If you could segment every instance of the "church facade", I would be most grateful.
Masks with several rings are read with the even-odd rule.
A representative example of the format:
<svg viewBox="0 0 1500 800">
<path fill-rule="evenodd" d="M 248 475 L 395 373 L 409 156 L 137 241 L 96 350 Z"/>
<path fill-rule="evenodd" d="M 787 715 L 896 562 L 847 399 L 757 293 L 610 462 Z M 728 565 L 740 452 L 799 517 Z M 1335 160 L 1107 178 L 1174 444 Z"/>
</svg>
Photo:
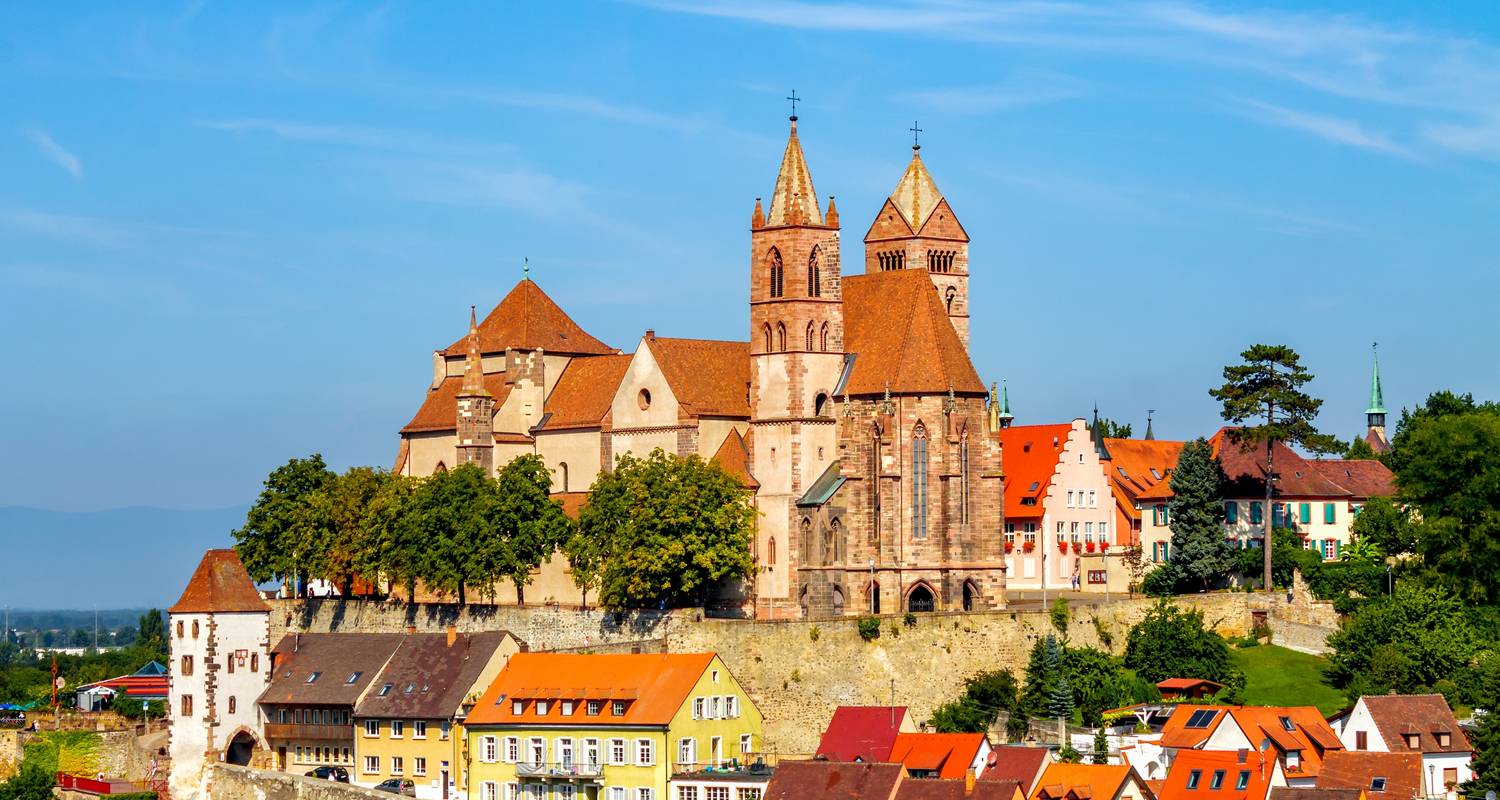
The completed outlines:
<svg viewBox="0 0 1500 800">
<path fill-rule="evenodd" d="M 433 379 L 420 410 L 402 431 L 395 471 L 422 476 L 465 462 L 493 470 L 519 455 L 534 453 L 545 459 L 565 508 L 576 509 L 594 478 L 624 454 L 646 455 L 655 449 L 714 460 L 752 489 L 758 514 L 754 576 L 742 586 L 724 587 L 719 602 L 763 619 L 1004 607 L 1005 579 L 1000 441 L 986 391 L 968 356 L 968 237 L 914 147 L 911 162 L 864 235 L 863 274 L 843 274 L 839 215 L 832 198 L 820 205 L 793 118 L 770 203 L 755 202 L 750 224 L 748 340 L 723 341 L 658 337 L 649 329 L 629 354 L 612 348 L 586 333 L 528 277 L 481 321 L 471 314 L 469 334 L 433 356 Z M 526 598 L 568 604 L 582 601 L 559 554 L 534 576 Z"/>
</svg>

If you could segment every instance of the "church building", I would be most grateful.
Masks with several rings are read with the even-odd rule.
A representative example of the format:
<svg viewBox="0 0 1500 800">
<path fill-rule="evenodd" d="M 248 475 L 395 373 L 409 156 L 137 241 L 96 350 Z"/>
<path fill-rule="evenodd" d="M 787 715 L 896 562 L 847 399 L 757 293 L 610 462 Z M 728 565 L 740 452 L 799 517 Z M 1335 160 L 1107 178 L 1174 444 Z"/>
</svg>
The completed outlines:
<svg viewBox="0 0 1500 800">
<path fill-rule="evenodd" d="M 752 578 L 742 586 L 724 587 L 717 602 L 760 618 L 999 608 L 1004 606 L 1003 497 L 999 438 L 983 384 L 969 359 L 968 236 L 914 147 L 910 163 L 864 234 L 863 274 L 842 273 L 840 226 L 833 197 L 819 204 L 794 117 L 769 204 L 756 200 L 750 222 L 748 341 L 661 338 L 649 329 L 629 354 L 612 348 L 587 333 L 527 277 L 481 320 L 471 313 L 468 334 L 433 356 L 433 379 L 418 412 L 402 431 L 395 471 L 425 476 L 460 463 L 477 463 L 492 472 L 518 455 L 536 453 L 545 460 L 565 507 L 576 508 L 594 478 L 627 452 L 641 457 L 656 449 L 716 461 L 753 491 L 758 517 Z M 559 553 L 535 575 L 526 599 L 571 604 L 581 602 Z"/>
</svg>

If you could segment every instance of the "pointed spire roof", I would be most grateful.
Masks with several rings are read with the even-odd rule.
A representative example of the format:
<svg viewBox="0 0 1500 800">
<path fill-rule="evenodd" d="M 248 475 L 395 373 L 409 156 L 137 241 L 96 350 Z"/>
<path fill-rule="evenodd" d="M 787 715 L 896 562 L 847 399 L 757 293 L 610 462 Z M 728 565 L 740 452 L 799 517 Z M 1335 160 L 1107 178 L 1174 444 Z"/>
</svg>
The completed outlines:
<svg viewBox="0 0 1500 800">
<path fill-rule="evenodd" d="M 1112 460 L 1109 451 L 1105 444 L 1103 430 L 1100 421 L 1098 407 L 1096 402 L 1093 411 L 1093 421 L 1090 427 L 1091 437 L 1098 457 L 1102 460 Z"/>
<path fill-rule="evenodd" d="M 1148 416 L 1147 425 L 1144 437 L 1145 440 L 1154 440 L 1155 438 L 1152 425 L 1152 417 L 1154 413 L 1154 410 L 1148 410 Z"/>
<path fill-rule="evenodd" d="M 1008 386 L 1005 381 L 1001 381 L 1001 403 L 998 418 L 1004 421 L 1008 421 L 1014 418 L 1008 402 Z"/>
<path fill-rule="evenodd" d="M 920 157 L 919 147 L 914 146 L 912 158 L 905 172 L 890 196 L 890 200 L 903 215 L 914 232 L 919 232 L 928 218 L 944 197 Z"/>
<path fill-rule="evenodd" d="M 459 396 L 468 397 L 481 397 L 490 395 L 484 386 L 482 362 L 475 312 L 475 307 L 471 305 L 471 317 L 468 338 L 463 382 Z"/>
<path fill-rule="evenodd" d="M 1378 361 L 1378 353 L 1374 353 L 1376 346 L 1372 345 L 1373 370 L 1371 382 L 1370 405 L 1366 412 L 1368 414 L 1384 414 L 1388 412 L 1383 404 L 1383 395 L 1380 381 Z"/>
<path fill-rule="evenodd" d="M 789 138 L 781 163 L 766 222 L 768 226 L 802 224 L 823 225 L 823 218 L 797 132 L 797 118 L 792 116 Z"/>
<path fill-rule="evenodd" d="M 269 612 L 269 607 L 261 597 L 236 551 L 232 549 L 216 549 L 206 551 L 179 600 L 167 612 L 172 614 L 195 613 Z"/>
<path fill-rule="evenodd" d="M 608 355 L 618 352 L 586 332 L 528 277 L 519 282 L 477 326 L 478 342 L 481 353 L 497 353 L 508 349 L 529 350 L 541 349 L 549 353 L 584 355 Z M 466 353 L 470 338 L 468 334 L 445 349 L 448 355 Z"/>
</svg>

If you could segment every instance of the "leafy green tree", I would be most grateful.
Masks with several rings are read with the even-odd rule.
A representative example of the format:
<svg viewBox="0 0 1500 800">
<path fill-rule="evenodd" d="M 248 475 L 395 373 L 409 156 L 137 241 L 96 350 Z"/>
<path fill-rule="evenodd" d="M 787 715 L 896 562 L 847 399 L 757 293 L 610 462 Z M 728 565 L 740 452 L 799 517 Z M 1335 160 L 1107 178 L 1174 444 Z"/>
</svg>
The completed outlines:
<svg viewBox="0 0 1500 800">
<path fill-rule="evenodd" d="M 1471 662 L 1485 644 L 1472 622 L 1472 613 L 1465 602 L 1444 588 L 1404 582 L 1397 586 L 1394 596 L 1373 598 L 1344 620 L 1339 629 L 1327 639 L 1332 651 L 1328 673 L 1332 684 L 1348 690 L 1350 695 L 1383 694 L 1389 691 L 1408 692 L 1433 687 L 1438 681 L 1452 676 Z"/>
<path fill-rule="evenodd" d="M 493 599 L 498 572 L 496 518 L 500 502 L 498 484 L 477 464 L 470 463 L 431 475 L 422 481 L 412 499 L 413 514 L 426 546 L 420 562 L 419 575 L 427 587 L 455 597 L 459 605 L 467 605 L 467 588 L 476 587 L 485 598 Z"/>
<path fill-rule="evenodd" d="M 1202 611 L 1180 609 L 1169 601 L 1161 599 L 1128 634 L 1124 663 L 1141 677 L 1154 683 L 1172 677 L 1202 678 L 1220 683 L 1233 690 L 1243 688 L 1244 676 L 1235 663 L 1224 639 L 1204 625 Z"/>
<path fill-rule="evenodd" d="M 1274 495 L 1274 448 L 1277 443 L 1300 446 L 1314 453 L 1332 453 L 1341 449 L 1336 439 L 1317 431 L 1312 422 L 1322 403 L 1301 390 L 1314 377 L 1302 366 L 1299 355 L 1288 346 L 1257 344 L 1241 353 L 1243 364 L 1226 366 L 1223 371 L 1225 384 L 1209 393 L 1222 403 L 1221 416 L 1227 421 L 1243 427 L 1229 429 L 1229 440 L 1240 445 L 1260 445 L 1265 447 L 1265 509 L 1271 509 Z M 1266 537 L 1263 553 L 1263 585 L 1272 586 L 1273 537 Z M 1261 420 L 1256 426 L 1244 426 L 1247 420 Z"/>
<path fill-rule="evenodd" d="M 1100 726 L 1103 722 L 1103 712 L 1132 702 L 1131 686 L 1120 659 L 1104 651 L 1086 647 L 1064 647 L 1062 654 L 1062 666 L 1082 723 L 1086 726 Z"/>
<path fill-rule="evenodd" d="M 934 710 L 930 722 L 935 731 L 941 733 L 987 733 L 993 721 L 992 717 L 984 710 L 959 700 L 946 703 Z"/>
<path fill-rule="evenodd" d="M 373 579 L 378 576 L 387 581 L 390 588 L 404 586 L 408 598 L 415 597 L 415 586 L 424 569 L 425 549 L 421 517 L 415 500 L 423 479 L 410 476 L 390 475 L 370 502 L 368 512 L 363 518 L 366 529 L 362 536 L 362 546 L 356 548 L 352 566 L 355 572 Z"/>
<path fill-rule="evenodd" d="M 1130 423 L 1122 424 L 1118 423 L 1108 418 L 1100 418 L 1097 423 L 1102 432 L 1103 438 L 1116 438 L 1127 439 L 1131 437 L 1132 433 L 1132 427 Z"/>
<path fill-rule="evenodd" d="M 1064 743 L 1058 752 L 1057 757 L 1060 762 L 1072 764 L 1081 763 L 1082 759 L 1082 755 L 1069 741 Z"/>
<path fill-rule="evenodd" d="M 309 498 L 310 534 L 321 538 L 313 549 L 317 554 L 314 576 L 329 580 L 339 587 L 344 596 L 350 596 L 359 564 L 367 560 L 366 550 L 375 546 L 375 528 L 369 518 L 375 506 L 374 501 L 392 478 L 385 470 L 364 466 L 351 468 L 327 481 Z"/>
<path fill-rule="evenodd" d="M 168 655 L 168 648 L 166 636 L 166 625 L 163 613 L 160 609 L 152 608 L 139 617 L 137 634 L 132 644 L 137 644 L 148 649 L 153 655 L 153 660 L 164 661 Z"/>
<path fill-rule="evenodd" d="M 1319 554 L 1303 547 L 1301 534 L 1294 530 L 1283 528 L 1274 528 L 1273 533 L 1272 587 L 1288 587 L 1292 585 L 1294 571 L 1300 571 L 1306 579 L 1310 580 L 1322 568 L 1322 559 Z M 1237 571 L 1248 578 L 1259 575 L 1263 567 L 1263 555 L 1257 547 L 1237 551 Z"/>
<path fill-rule="evenodd" d="M 1059 636 L 1066 638 L 1070 614 L 1069 606 L 1067 600 L 1057 596 L 1049 610 L 1049 618 L 1052 625 L 1058 632 Z"/>
<path fill-rule="evenodd" d="M 1351 534 L 1357 540 L 1371 544 L 1384 555 L 1399 555 L 1416 552 L 1416 528 L 1409 511 L 1396 504 L 1392 498 L 1374 497 L 1366 501 L 1350 526 Z"/>
<path fill-rule="evenodd" d="M 1412 416 L 1401 436 L 1401 449 L 1392 453 L 1392 466 L 1399 488 L 1398 500 L 1416 509 L 1418 518 L 1416 549 L 1430 575 L 1469 601 L 1486 605 L 1500 600 L 1500 509 L 1500 408 L 1487 403 L 1468 412 Z"/>
<path fill-rule="evenodd" d="M 750 576 L 753 566 L 750 550 L 755 514 L 746 488 L 723 468 L 695 456 L 668 455 L 657 449 L 644 459 L 623 455 L 613 470 L 598 477 L 580 513 L 578 531 L 565 546 L 579 588 L 598 586 L 600 605 L 609 610 L 681 604 L 686 601 L 702 602 L 711 583 Z"/>
<path fill-rule="evenodd" d="M 1108 764 L 1109 756 L 1109 747 L 1108 740 L 1102 728 L 1096 731 L 1093 743 L 1093 754 L 1092 763 L 1097 764 Z"/>
<path fill-rule="evenodd" d="M 23 761 L 21 768 L 15 776 L 0 784 L 0 800 L 54 800 L 55 773 L 44 766 Z"/>
<path fill-rule="evenodd" d="M 1228 573 L 1234 562 L 1234 552 L 1225 540 L 1222 524 L 1224 512 L 1222 496 L 1225 479 L 1221 465 L 1206 440 L 1199 438 L 1184 445 L 1169 481 L 1172 494 L 1168 507 L 1172 535 L 1170 559 L 1181 581 L 1191 583 L 1197 588 L 1205 589 Z"/>
<path fill-rule="evenodd" d="M 518 605 L 524 605 L 524 587 L 530 581 L 531 573 L 568 541 L 574 525 L 565 514 L 561 504 L 549 496 L 551 484 L 550 472 L 539 455 L 522 455 L 500 469 L 497 480 L 499 505 L 494 516 L 498 537 L 491 541 L 489 550 L 485 555 L 489 569 L 512 582 L 516 588 Z"/>
<path fill-rule="evenodd" d="M 314 527 L 315 517 L 310 511 L 311 497 L 335 477 L 318 453 L 305 458 L 295 458 L 270 473 L 256 502 L 247 513 L 245 525 L 233 532 L 237 550 L 249 574 L 257 581 L 293 578 L 300 587 L 310 567 L 317 567 L 323 555 L 316 550 L 323 544 L 323 538 Z"/>
<path fill-rule="evenodd" d="M 1029 655 L 1020 705 L 1029 718 L 1044 718 L 1048 716 L 1051 697 L 1058 681 L 1063 678 L 1062 647 L 1055 635 L 1050 634 L 1035 641 Z"/>
<path fill-rule="evenodd" d="M 1461 792 L 1471 798 L 1484 797 L 1487 791 L 1500 792 L 1500 668 L 1500 659 L 1493 657 L 1487 660 L 1494 662 L 1490 668 L 1482 672 L 1472 699 L 1476 707 L 1485 709 L 1486 713 L 1479 717 L 1477 729 L 1469 736 L 1475 750 L 1471 764 L 1474 774 L 1472 779 L 1461 786 Z"/>
<path fill-rule="evenodd" d="M 964 694 L 958 699 L 940 706 L 934 713 L 931 724 L 940 732 L 988 732 L 995 722 L 1000 712 L 1004 711 L 1014 716 L 1017 712 L 1018 688 L 1014 676 L 1007 670 L 995 670 L 978 673 L 966 678 Z"/>
<path fill-rule="evenodd" d="M 1377 460 L 1379 456 L 1365 439 L 1356 437 L 1350 443 L 1343 454 L 1343 458 L 1349 460 Z"/>
</svg>

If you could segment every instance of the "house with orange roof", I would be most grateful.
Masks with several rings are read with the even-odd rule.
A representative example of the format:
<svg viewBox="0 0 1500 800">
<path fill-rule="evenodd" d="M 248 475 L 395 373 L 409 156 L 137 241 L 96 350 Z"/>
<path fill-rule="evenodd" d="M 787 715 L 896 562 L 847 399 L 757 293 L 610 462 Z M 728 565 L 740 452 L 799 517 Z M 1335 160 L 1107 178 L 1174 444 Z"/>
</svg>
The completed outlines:
<svg viewBox="0 0 1500 800">
<path fill-rule="evenodd" d="M 1272 788 L 1287 785 L 1279 761 L 1251 747 L 1232 751 L 1214 750 L 1189 750 L 1179 754 L 1157 791 L 1157 800 L 1267 800 Z"/>
<path fill-rule="evenodd" d="M 991 746 L 984 733 L 898 733 L 891 750 L 889 760 L 903 764 L 909 776 L 915 778 L 932 778 L 961 779 L 971 773 L 976 777 L 982 774 L 988 762 Z"/>
<path fill-rule="evenodd" d="M 1144 557 L 1151 562 L 1165 560 L 1165 552 L 1161 551 L 1162 543 L 1153 541 L 1149 547 L 1143 544 L 1143 516 L 1153 513 L 1159 485 L 1165 484 L 1176 464 L 1183 442 L 1151 439 L 1130 439 L 1106 438 L 1105 445 L 1110 458 L 1102 464 L 1106 479 L 1110 482 L 1117 542 L 1121 545 L 1142 545 Z"/>
<path fill-rule="evenodd" d="M 1363 792 L 1368 800 L 1410 800 L 1415 797 L 1434 796 L 1428 792 L 1422 754 L 1413 752 L 1387 752 L 1342 750 L 1328 753 L 1317 781 L 1317 788 L 1355 790 Z M 1438 793 L 1447 793 L 1445 788 Z"/>
<path fill-rule="evenodd" d="M 816 195 L 794 116 L 768 205 L 757 199 L 750 217 L 748 339 L 736 341 L 659 337 L 650 329 L 627 354 L 592 336 L 527 276 L 480 320 L 472 308 L 468 333 L 432 355 L 432 377 L 419 407 L 402 431 L 393 472 L 418 477 L 470 462 L 493 471 L 521 454 L 537 454 L 549 466 L 553 491 L 564 498 L 582 492 L 623 454 L 696 455 L 721 465 L 751 491 L 757 514 L 753 578 L 712 587 L 711 603 L 762 618 L 836 616 L 857 613 L 1001 608 L 1004 604 L 1000 443 L 990 433 L 989 398 L 968 354 L 968 236 L 917 149 L 864 235 L 863 274 L 842 274 L 839 214 L 831 198 L 825 207 Z M 526 592 L 533 600 L 573 605 L 585 599 L 568 578 L 566 559 L 557 554 L 533 575 Z M 519 594 L 497 586 L 502 603 Z"/>
<path fill-rule="evenodd" d="M 701 789 L 706 781 L 730 791 L 740 787 L 763 790 L 770 773 L 764 770 L 720 771 L 751 764 L 762 750 L 762 718 L 752 699 L 716 654 L 612 654 L 516 653 L 474 704 L 465 721 L 469 758 L 468 796 L 477 800 L 546 796 L 563 800 L 666 800 L 678 784 Z"/>
<path fill-rule="evenodd" d="M 1473 747 L 1466 734 L 1460 727 L 1446 699 L 1438 694 L 1418 695 L 1368 695 L 1361 697 L 1351 709 L 1334 720 L 1341 741 L 1350 751 L 1420 754 L 1422 762 L 1422 793 L 1429 797 L 1454 795 L 1454 787 L 1471 779 Z"/>
<path fill-rule="evenodd" d="M 1128 766 L 1073 763 L 1049 763 L 1029 800 L 1155 800 L 1155 795 L 1146 783 Z"/>
<path fill-rule="evenodd" d="M 1100 465 L 1102 449 L 1081 417 L 1068 424 L 1007 426 L 999 431 L 1005 470 L 1005 542 L 1008 584 L 1011 588 L 1093 589 L 1103 592 L 1109 581 L 1105 555 L 1114 544 L 1111 492 Z"/>
<path fill-rule="evenodd" d="M 1288 707 L 1180 705 L 1176 708 L 1164 727 L 1157 744 L 1166 751 L 1164 761 L 1169 768 L 1175 769 L 1175 760 L 1181 753 L 1192 750 L 1222 751 L 1257 750 L 1275 758 L 1288 786 L 1314 786 L 1326 753 L 1345 749 L 1338 736 L 1316 708 L 1310 706 Z M 1147 778 L 1155 777 L 1151 766 L 1145 765 Z"/>
</svg>

